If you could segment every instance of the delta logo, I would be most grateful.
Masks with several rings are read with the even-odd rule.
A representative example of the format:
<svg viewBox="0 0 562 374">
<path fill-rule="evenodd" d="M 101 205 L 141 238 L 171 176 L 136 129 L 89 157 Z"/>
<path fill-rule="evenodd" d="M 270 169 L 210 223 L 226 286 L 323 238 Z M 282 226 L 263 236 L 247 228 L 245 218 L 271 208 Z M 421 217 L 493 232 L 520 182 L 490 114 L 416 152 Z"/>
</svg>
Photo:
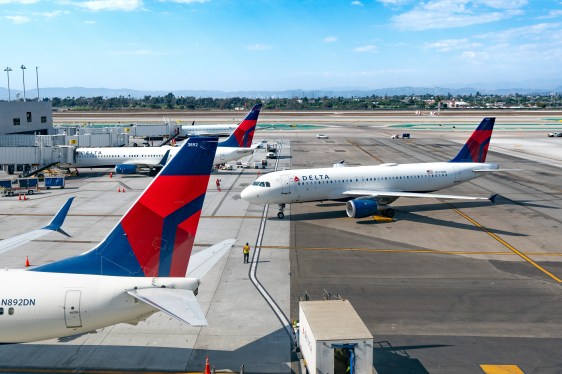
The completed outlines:
<svg viewBox="0 0 562 374">
<path fill-rule="evenodd" d="M 302 181 L 315 181 L 328 180 L 331 178 L 327 175 L 303 175 L 305 176 L 301 176 Z M 294 177 L 297 178 L 299 177 Z M 295 181 L 297 181 L 296 179 Z"/>
<path fill-rule="evenodd" d="M 296 175 L 294 178 L 294 182 L 299 182 L 300 180 Z"/>
</svg>

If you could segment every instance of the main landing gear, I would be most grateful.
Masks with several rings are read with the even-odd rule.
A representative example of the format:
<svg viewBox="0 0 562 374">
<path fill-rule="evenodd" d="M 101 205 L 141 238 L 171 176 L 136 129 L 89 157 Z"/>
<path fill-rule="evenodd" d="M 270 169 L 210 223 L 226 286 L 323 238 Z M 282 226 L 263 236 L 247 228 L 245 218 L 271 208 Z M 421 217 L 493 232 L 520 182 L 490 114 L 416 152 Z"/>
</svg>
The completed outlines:
<svg viewBox="0 0 562 374">
<path fill-rule="evenodd" d="M 382 216 L 390 218 L 393 218 L 395 215 L 395 210 L 391 208 L 388 208 L 381 211 Z"/>
<path fill-rule="evenodd" d="M 277 215 L 277 216 L 279 219 L 283 219 L 284 217 L 284 212 L 286 205 L 287 204 L 279 204 L 279 211 Z"/>
</svg>

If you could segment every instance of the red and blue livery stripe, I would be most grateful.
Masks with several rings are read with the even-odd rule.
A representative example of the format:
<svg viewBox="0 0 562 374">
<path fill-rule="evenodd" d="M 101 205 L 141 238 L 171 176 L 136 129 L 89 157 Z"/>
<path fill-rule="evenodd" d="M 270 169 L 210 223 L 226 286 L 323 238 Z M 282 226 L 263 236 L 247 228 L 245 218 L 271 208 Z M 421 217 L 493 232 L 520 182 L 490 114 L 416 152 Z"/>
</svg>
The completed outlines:
<svg viewBox="0 0 562 374">
<path fill-rule="evenodd" d="M 170 277 L 181 277 L 185 276 L 195 237 L 217 145 L 217 138 L 201 137 L 194 137 L 187 140 L 180 150 L 165 166 L 107 237 L 95 248 L 81 255 L 31 269 L 35 271 L 120 276 Z"/>
<path fill-rule="evenodd" d="M 251 147 L 256 126 L 262 104 L 256 104 L 234 131 L 225 141 L 219 143 L 218 147 L 227 147 L 246 148 Z"/>
<path fill-rule="evenodd" d="M 484 118 L 480 124 L 470 137 L 456 157 L 449 162 L 484 163 L 486 159 L 487 153 L 491 138 L 495 121 L 495 118 Z"/>
</svg>

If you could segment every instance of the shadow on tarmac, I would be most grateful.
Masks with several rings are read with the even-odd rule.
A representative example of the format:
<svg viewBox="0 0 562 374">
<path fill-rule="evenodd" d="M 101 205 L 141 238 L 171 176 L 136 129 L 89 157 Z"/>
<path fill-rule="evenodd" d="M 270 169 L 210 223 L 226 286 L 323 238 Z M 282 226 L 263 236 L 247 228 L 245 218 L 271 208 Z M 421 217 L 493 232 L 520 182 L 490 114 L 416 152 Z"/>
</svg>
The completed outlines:
<svg viewBox="0 0 562 374">
<path fill-rule="evenodd" d="M 406 374 L 430 374 L 428 372 L 418 359 L 413 358 L 408 354 L 408 350 L 448 347 L 450 345 L 426 345 L 404 346 L 393 347 L 389 341 L 379 341 L 374 343 L 373 356 L 373 365 L 378 374 L 393 374 L 397 373 Z"/>
<path fill-rule="evenodd" d="M 228 370 L 238 373 L 243 364 L 245 373 L 269 373 L 290 372 L 291 361 L 296 361 L 297 357 L 292 350 L 292 343 L 283 327 L 233 351 L 205 349 L 171 348 L 148 346 L 127 346 L 106 344 L 112 341 L 110 336 L 104 339 L 105 345 L 90 345 L 79 343 L 74 345 L 66 343 L 50 344 L 12 344 L 0 345 L 0 372 L 27 373 L 67 373 L 71 370 L 78 370 L 82 373 L 99 373 L 99 370 L 121 372 L 166 372 L 175 371 L 204 372 L 206 356 L 217 370 Z M 210 340 L 237 338 L 236 336 L 216 338 Z M 198 336 L 198 340 L 205 336 Z M 70 342 L 72 337 L 67 337 Z"/>
</svg>

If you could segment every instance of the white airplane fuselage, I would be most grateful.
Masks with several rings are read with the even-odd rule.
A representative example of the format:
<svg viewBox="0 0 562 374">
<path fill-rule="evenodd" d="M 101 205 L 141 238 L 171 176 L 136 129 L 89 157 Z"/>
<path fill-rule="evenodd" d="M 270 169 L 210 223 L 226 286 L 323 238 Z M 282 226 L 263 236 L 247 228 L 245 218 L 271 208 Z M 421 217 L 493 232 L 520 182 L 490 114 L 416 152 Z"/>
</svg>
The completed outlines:
<svg viewBox="0 0 562 374">
<path fill-rule="evenodd" d="M 0 343 L 17 343 L 35 341 L 84 333 L 119 323 L 135 323 L 149 316 L 158 310 L 128 294 L 129 290 L 161 287 L 190 290 L 196 293 L 199 283 L 198 279 L 190 278 L 162 278 L 106 276 L 39 272 L 20 270 L 0 270 L 0 282 L 3 286 L 0 290 Z"/>
<path fill-rule="evenodd" d="M 169 157 L 174 157 L 180 147 L 174 147 L 165 146 L 161 147 L 110 147 L 88 148 L 77 148 L 75 154 L 74 162 L 64 165 L 68 167 L 82 168 L 111 167 L 123 164 L 130 164 L 144 166 L 160 166 L 159 163 L 164 156 L 167 150 L 171 150 Z M 214 159 L 213 164 L 220 164 L 231 161 L 237 160 L 245 156 L 252 154 L 254 150 L 250 148 L 222 147 L 217 147 L 217 151 Z"/>
<path fill-rule="evenodd" d="M 182 126 L 181 131 L 181 136 L 228 136 L 237 128 L 238 124 L 218 124 L 214 125 L 186 125 Z"/>
<path fill-rule="evenodd" d="M 288 170 L 270 173 L 260 177 L 251 185 L 242 191 L 241 197 L 253 203 L 262 204 L 284 204 L 319 201 L 349 199 L 343 192 L 360 190 L 373 191 L 432 192 L 456 185 L 483 175 L 472 170 L 495 170 L 499 167 L 493 163 L 462 163 L 436 162 L 434 163 L 408 164 L 384 164 L 373 166 L 345 167 Z M 266 182 L 270 183 L 268 188 Z"/>
</svg>

